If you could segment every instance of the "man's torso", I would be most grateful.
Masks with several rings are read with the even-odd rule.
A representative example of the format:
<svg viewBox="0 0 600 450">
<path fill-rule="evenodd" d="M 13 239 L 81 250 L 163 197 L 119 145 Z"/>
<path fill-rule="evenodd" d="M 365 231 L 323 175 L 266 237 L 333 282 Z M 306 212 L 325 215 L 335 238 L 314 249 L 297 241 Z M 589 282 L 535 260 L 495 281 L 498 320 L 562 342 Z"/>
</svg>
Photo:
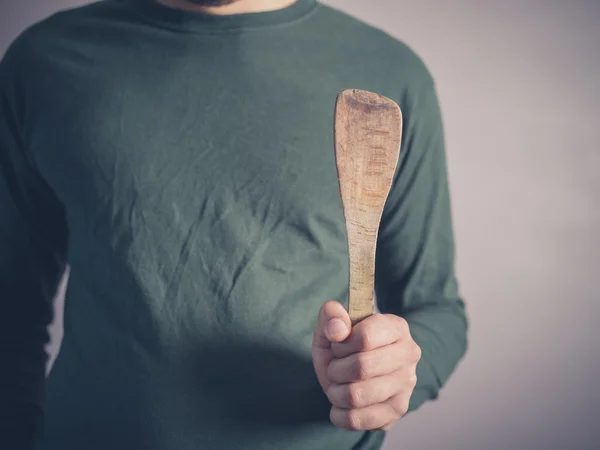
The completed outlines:
<svg viewBox="0 0 600 450">
<path fill-rule="evenodd" d="M 313 374 L 309 346 L 320 305 L 328 299 L 347 299 L 348 270 L 346 237 L 333 150 L 333 108 L 337 92 L 347 88 L 368 89 L 398 100 L 410 77 L 397 79 L 404 61 L 391 59 L 405 52 L 382 33 L 319 5 L 289 23 L 237 30 L 177 29 L 154 23 L 126 2 L 109 1 L 61 14 L 30 31 L 30 42 L 37 44 L 28 59 L 28 150 L 37 168 L 66 210 L 69 238 L 70 281 L 66 296 L 63 345 L 47 383 L 45 450 L 125 448 L 130 449 L 351 449 L 361 440 L 381 440 L 376 436 L 340 430 L 328 422 L 329 405 Z"/>
</svg>

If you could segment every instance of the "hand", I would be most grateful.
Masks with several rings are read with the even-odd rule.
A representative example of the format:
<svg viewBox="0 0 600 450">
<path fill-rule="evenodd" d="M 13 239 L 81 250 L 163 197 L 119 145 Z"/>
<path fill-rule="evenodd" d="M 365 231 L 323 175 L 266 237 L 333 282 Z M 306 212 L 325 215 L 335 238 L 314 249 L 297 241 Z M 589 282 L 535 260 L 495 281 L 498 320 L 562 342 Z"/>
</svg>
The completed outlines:
<svg viewBox="0 0 600 450">
<path fill-rule="evenodd" d="M 354 431 L 363 430 L 387 430 L 407 412 L 411 395 L 416 383 L 416 368 L 421 356 L 421 349 L 412 339 L 407 322 L 401 317 L 390 314 L 375 314 L 359 322 L 352 329 L 350 317 L 341 303 L 330 300 L 322 306 L 319 313 L 318 323 L 313 336 L 312 355 L 313 363 L 317 377 L 322 388 L 332 405 L 330 416 L 331 422 L 338 427 Z"/>
</svg>

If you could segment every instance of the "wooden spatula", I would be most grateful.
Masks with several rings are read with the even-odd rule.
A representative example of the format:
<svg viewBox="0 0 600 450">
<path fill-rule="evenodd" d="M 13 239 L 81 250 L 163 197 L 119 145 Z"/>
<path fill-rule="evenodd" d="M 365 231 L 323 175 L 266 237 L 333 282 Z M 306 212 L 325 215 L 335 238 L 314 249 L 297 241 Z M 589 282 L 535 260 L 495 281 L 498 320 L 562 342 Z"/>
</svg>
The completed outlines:
<svg viewBox="0 0 600 450">
<path fill-rule="evenodd" d="M 334 129 L 336 162 L 349 248 L 349 302 L 348 311 L 353 325 L 374 313 L 374 282 L 376 242 L 383 209 L 390 190 L 399 157 L 402 127 L 402 116 L 399 106 L 393 101 L 375 93 L 359 90 L 345 90 L 340 92 L 336 100 Z"/>
</svg>

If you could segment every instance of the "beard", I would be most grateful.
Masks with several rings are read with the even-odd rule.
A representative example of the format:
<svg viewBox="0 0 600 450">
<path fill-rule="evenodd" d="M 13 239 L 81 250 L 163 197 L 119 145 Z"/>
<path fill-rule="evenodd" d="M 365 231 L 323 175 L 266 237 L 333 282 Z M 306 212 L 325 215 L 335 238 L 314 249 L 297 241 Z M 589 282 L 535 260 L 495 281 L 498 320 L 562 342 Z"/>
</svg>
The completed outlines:
<svg viewBox="0 0 600 450">
<path fill-rule="evenodd" d="M 195 5 L 204 6 L 223 6 L 228 5 L 234 3 L 239 0 L 184 0 L 187 2 Z"/>
</svg>

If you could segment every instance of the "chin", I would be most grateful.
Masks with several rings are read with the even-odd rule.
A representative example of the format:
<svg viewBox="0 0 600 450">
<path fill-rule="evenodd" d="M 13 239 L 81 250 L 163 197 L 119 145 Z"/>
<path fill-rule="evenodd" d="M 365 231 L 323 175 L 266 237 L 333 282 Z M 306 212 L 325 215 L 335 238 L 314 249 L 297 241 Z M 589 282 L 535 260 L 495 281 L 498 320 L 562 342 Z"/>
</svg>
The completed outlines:
<svg viewBox="0 0 600 450">
<path fill-rule="evenodd" d="M 236 2 L 239 0 L 185 0 L 189 3 L 201 6 L 222 6 L 231 4 Z"/>
</svg>

